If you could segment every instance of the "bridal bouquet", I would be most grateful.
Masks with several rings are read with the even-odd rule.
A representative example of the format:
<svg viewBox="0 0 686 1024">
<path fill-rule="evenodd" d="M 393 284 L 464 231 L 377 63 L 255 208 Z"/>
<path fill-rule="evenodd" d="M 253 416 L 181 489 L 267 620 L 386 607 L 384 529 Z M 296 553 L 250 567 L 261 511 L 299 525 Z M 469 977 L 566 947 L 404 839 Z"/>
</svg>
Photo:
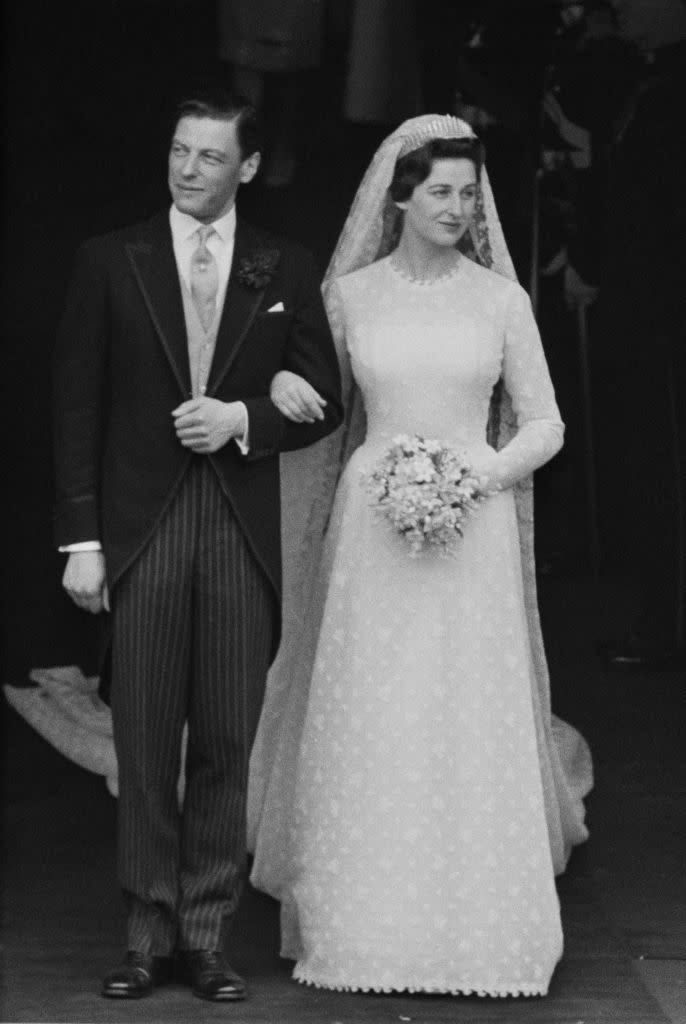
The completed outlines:
<svg viewBox="0 0 686 1024">
<path fill-rule="evenodd" d="M 441 548 L 447 554 L 455 554 L 467 518 L 485 497 L 482 481 L 473 475 L 469 464 L 460 453 L 446 443 L 413 435 L 399 435 L 393 439 L 390 446 L 368 476 L 368 484 L 374 511 L 382 518 L 386 519 L 408 543 L 411 555 L 416 556 L 429 547 Z"/>
</svg>

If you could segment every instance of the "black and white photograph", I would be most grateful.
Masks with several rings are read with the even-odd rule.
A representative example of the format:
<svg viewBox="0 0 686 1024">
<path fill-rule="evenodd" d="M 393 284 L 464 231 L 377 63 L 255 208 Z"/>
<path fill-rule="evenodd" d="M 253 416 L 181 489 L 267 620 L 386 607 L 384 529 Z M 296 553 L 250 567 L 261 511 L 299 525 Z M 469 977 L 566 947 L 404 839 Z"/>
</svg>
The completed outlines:
<svg viewBox="0 0 686 1024">
<path fill-rule="evenodd" d="M 686 0 L 78 0 L 39 4 L 3 4 L 4 136 L 2 393 L 5 532 L 2 602 L 2 818 L 0 1023 L 5 1024 L 155 1024 L 220 1021 L 253 1024 L 686 1024 Z"/>
</svg>

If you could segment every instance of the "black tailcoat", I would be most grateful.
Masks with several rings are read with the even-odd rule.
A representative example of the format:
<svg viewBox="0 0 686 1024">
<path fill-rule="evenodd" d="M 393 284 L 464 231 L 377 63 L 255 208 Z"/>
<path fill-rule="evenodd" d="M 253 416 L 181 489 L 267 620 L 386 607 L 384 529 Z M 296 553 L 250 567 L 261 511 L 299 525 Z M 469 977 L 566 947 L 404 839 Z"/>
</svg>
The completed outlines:
<svg viewBox="0 0 686 1024">
<path fill-rule="evenodd" d="M 99 539 L 104 548 L 109 588 L 113 587 L 147 544 L 194 456 L 178 442 L 171 411 L 191 396 L 187 341 L 180 283 L 173 251 L 169 217 L 165 212 L 142 224 L 86 242 L 79 251 L 55 351 L 56 539 L 59 545 Z M 334 430 L 342 420 L 338 364 L 320 293 L 319 276 L 309 255 L 303 248 L 250 226 L 238 218 L 234 255 L 206 395 L 228 402 L 242 400 L 248 408 L 250 451 L 246 458 L 232 441 L 209 457 L 231 507 L 279 601 L 281 588 L 279 452 L 307 446 Z M 297 425 L 282 416 L 268 398 L 272 376 L 283 367 L 303 375 L 327 400 L 324 421 Z M 263 254 L 277 251 L 279 258 L 268 281 L 241 282 L 241 270 Z M 276 303 L 283 303 L 284 312 L 266 312 Z"/>
</svg>

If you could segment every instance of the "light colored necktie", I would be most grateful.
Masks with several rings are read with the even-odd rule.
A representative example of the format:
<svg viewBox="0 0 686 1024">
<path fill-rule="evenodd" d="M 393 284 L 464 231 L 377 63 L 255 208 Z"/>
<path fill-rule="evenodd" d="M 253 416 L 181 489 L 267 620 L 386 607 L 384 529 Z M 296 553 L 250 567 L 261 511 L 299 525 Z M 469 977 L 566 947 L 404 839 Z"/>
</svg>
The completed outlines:
<svg viewBox="0 0 686 1024">
<path fill-rule="evenodd" d="M 213 226 L 202 226 L 197 230 L 198 244 L 192 255 L 190 268 L 191 290 L 192 299 L 204 330 L 208 331 L 214 319 L 216 308 L 216 300 L 218 288 L 218 270 L 216 260 L 207 246 L 207 241 L 215 233 Z"/>
</svg>

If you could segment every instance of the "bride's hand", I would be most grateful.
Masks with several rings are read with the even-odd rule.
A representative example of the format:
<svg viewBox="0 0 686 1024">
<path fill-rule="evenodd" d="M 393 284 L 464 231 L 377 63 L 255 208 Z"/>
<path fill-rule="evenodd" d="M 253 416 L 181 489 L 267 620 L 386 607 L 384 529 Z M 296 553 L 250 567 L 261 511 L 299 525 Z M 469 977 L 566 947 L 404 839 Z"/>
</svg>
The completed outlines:
<svg viewBox="0 0 686 1024">
<path fill-rule="evenodd" d="M 323 409 L 327 403 L 306 380 L 299 375 L 285 370 L 277 372 L 271 383 L 270 390 L 270 399 L 284 416 L 296 423 L 312 423 L 316 420 L 324 420 Z"/>
<path fill-rule="evenodd" d="M 471 474 L 479 480 L 482 490 L 487 496 L 496 493 L 501 489 L 494 475 L 494 468 L 497 463 L 498 454 L 496 450 L 489 446 L 488 450 L 480 450 L 476 453 L 472 454 L 468 454 L 468 461 L 470 465 Z"/>
</svg>

